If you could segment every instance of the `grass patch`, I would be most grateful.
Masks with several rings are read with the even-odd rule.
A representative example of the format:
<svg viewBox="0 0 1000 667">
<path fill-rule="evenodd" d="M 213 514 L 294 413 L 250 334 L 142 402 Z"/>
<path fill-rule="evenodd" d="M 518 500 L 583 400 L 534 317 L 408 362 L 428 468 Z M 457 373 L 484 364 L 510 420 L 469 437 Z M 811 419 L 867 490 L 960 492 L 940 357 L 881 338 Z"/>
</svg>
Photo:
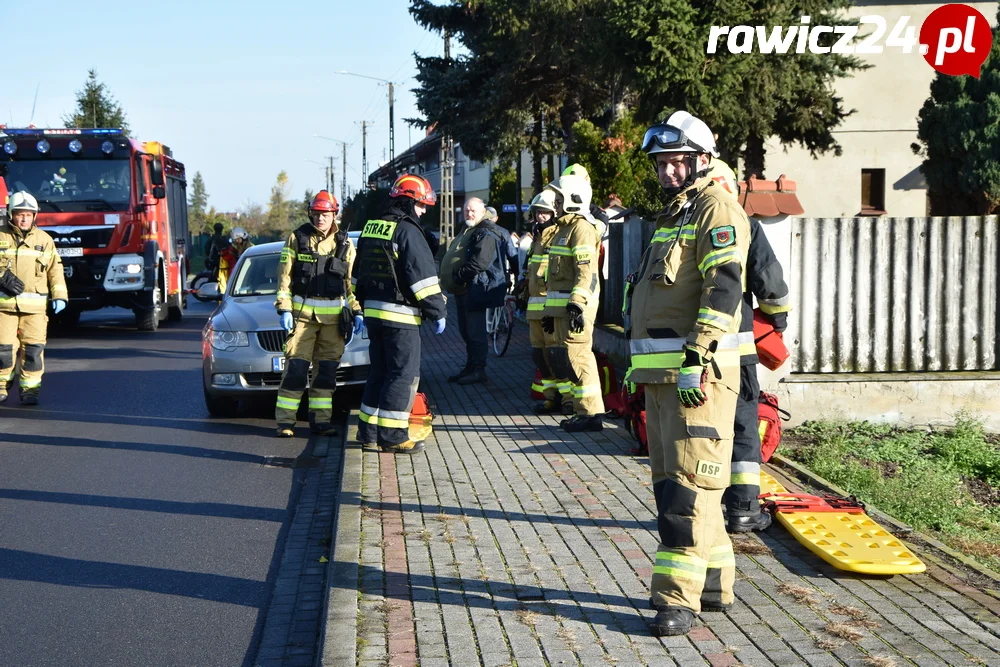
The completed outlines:
<svg viewBox="0 0 1000 667">
<path fill-rule="evenodd" d="M 995 438 L 985 435 L 980 421 L 968 414 L 960 414 L 953 429 L 934 432 L 901 428 L 867 422 L 809 422 L 789 431 L 781 453 L 804 464 L 816 473 L 894 517 L 934 536 L 995 570 L 1000 568 L 1000 448 Z"/>
</svg>

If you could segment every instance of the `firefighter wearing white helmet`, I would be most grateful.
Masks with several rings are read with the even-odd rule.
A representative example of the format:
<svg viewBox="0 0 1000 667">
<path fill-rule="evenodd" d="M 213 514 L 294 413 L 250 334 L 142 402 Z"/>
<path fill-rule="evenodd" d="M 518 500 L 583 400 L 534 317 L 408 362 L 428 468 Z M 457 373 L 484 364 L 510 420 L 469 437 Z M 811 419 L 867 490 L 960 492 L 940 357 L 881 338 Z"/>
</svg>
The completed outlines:
<svg viewBox="0 0 1000 667">
<path fill-rule="evenodd" d="M 549 264 L 549 250 L 558 228 L 556 223 L 555 190 L 546 189 L 534 197 L 529 208 L 529 213 L 533 222 L 531 247 L 528 252 L 518 289 L 518 307 L 525 312 L 529 327 L 529 334 L 532 358 L 541 375 L 541 382 L 532 385 L 532 389 L 546 397 L 533 408 L 539 414 L 558 413 L 565 405 L 567 413 L 572 410 L 572 396 L 568 387 L 563 387 L 568 392 L 561 397 L 559 382 L 550 362 L 548 348 L 556 346 L 555 334 L 546 334 L 542 326 L 546 300 L 546 280 Z"/>
<path fill-rule="evenodd" d="M 671 200 L 657 218 L 657 228 L 626 291 L 626 329 L 630 341 L 631 365 L 626 380 L 645 385 L 650 464 L 658 517 L 659 541 L 651 584 L 652 602 L 658 612 L 649 629 L 657 636 L 687 634 L 697 612 L 727 609 L 733 602 L 734 556 L 721 511 L 722 494 L 729 484 L 735 408 L 740 385 L 739 333 L 746 256 L 750 237 L 748 218 L 733 196 L 708 175 L 711 160 L 717 155 L 713 133 L 704 122 L 681 110 L 647 131 L 642 147 L 655 163 L 659 182 Z"/>
<path fill-rule="evenodd" d="M 567 431 L 599 431 L 604 427 L 600 416 L 604 411 L 599 375 L 592 349 L 592 340 L 600 293 L 598 266 L 599 240 L 595 227 L 588 217 L 592 194 L 590 183 L 583 176 L 571 174 L 562 177 L 545 187 L 554 193 L 557 227 L 548 254 L 548 276 L 546 282 L 546 298 L 542 322 L 543 331 L 549 335 L 546 342 L 551 369 L 562 385 L 563 390 L 570 388 L 575 414 L 560 424 Z"/>
<path fill-rule="evenodd" d="M 62 263 L 50 236 L 34 224 L 39 209 L 37 201 L 30 193 L 18 191 L 12 194 L 9 203 L 9 220 L 0 229 L 0 402 L 7 399 L 17 360 L 21 361 L 19 381 L 20 400 L 23 405 L 37 405 L 44 369 L 44 353 L 47 331 L 47 302 L 52 299 L 53 312 L 57 314 L 66 308 L 68 297 Z"/>
</svg>

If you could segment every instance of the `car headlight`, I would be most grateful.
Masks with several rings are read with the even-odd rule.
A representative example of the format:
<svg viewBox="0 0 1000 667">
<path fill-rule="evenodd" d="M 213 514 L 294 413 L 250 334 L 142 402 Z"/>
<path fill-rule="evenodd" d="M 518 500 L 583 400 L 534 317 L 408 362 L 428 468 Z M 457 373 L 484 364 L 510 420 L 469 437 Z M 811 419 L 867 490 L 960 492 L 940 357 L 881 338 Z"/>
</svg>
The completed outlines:
<svg viewBox="0 0 1000 667">
<path fill-rule="evenodd" d="M 228 351 L 240 347 L 249 347 L 249 340 L 246 332 L 223 331 L 209 330 L 208 332 L 209 342 L 214 349 L 222 351 Z"/>
</svg>

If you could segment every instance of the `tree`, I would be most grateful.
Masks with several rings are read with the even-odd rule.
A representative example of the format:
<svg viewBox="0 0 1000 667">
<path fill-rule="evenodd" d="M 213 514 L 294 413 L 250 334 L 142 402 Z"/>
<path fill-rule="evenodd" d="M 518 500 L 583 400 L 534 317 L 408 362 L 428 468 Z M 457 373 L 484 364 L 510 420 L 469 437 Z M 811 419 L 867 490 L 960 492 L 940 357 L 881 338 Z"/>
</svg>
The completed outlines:
<svg viewBox="0 0 1000 667">
<path fill-rule="evenodd" d="M 290 208 L 288 198 L 288 190 L 289 186 L 287 173 L 283 170 L 278 173 L 275 184 L 272 188 L 266 216 L 266 222 L 268 230 L 273 233 L 280 233 L 290 230 Z"/>
<path fill-rule="evenodd" d="M 924 158 L 920 168 L 927 182 L 931 215 L 985 215 L 1000 212 L 1000 27 L 993 31 L 992 49 L 983 65 L 978 79 L 969 75 L 955 76 L 937 74 L 930 87 L 930 95 L 918 115 L 918 143 L 912 144 L 913 151 Z"/>
<path fill-rule="evenodd" d="M 496 209 L 498 213 L 498 224 L 516 230 L 518 213 L 513 214 L 513 225 L 506 219 L 511 216 L 502 212 L 503 203 L 517 203 L 517 187 L 516 170 L 514 164 L 506 163 L 501 165 L 496 165 L 491 169 L 488 205 Z"/>
<path fill-rule="evenodd" d="M 66 128 L 121 128 L 124 134 L 129 135 L 130 129 L 124 111 L 104 83 L 98 82 L 96 69 L 89 69 L 88 78 L 82 90 L 77 91 L 77 107 L 74 112 L 63 117 L 63 121 Z"/>
<path fill-rule="evenodd" d="M 711 25 L 780 26 L 798 25 L 800 16 L 810 15 L 812 25 L 852 25 L 843 15 L 851 0 L 792 0 L 786 3 L 774 3 L 769 0 L 713 0 L 691 3 L 680 0 L 608 0 L 609 29 L 619 36 L 615 53 L 628 84 L 639 100 L 639 118 L 648 122 L 666 117 L 665 109 L 684 109 L 701 118 L 719 134 L 719 146 L 725 160 L 743 157 L 746 174 L 764 175 L 764 142 L 775 135 L 782 144 L 798 143 L 815 155 L 830 152 L 840 156 L 841 149 L 832 132 L 852 111 L 846 110 L 832 87 L 835 80 L 867 67 L 857 57 L 834 54 L 790 53 L 778 56 L 761 52 L 729 54 L 724 37 L 716 54 L 705 53 Z M 836 36 L 825 33 L 819 44 L 829 46 Z"/>
<path fill-rule="evenodd" d="M 267 215 L 261 205 L 248 200 L 237 211 L 239 222 L 252 236 L 256 237 L 271 236 L 266 232 L 267 222 Z"/>
<path fill-rule="evenodd" d="M 611 194 L 617 195 L 626 207 L 634 207 L 640 215 L 648 216 L 661 209 L 664 204 L 662 190 L 655 178 L 655 172 L 648 157 L 641 149 L 641 143 L 646 127 L 635 120 L 634 115 L 630 113 L 615 121 L 607 134 L 589 120 L 579 121 L 574 129 L 576 139 L 571 159 L 587 168 L 591 178 L 594 202 L 600 204 Z"/>
<path fill-rule="evenodd" d="M 206 208 L 209 196 L 206 190 L 205 184 L 200 172 L 196 171 L 192 180 L 191 193 L 189 197 L 188 217 L 189 225 L 189 229 L 192 234 L 197 234 L 211 230 L 211 225 L 207 223 L 206 212 Z"/>
<path fill-rule="evenodd" d="M 411 0 L 410 12 L 423 27 L 455 36 L 468 53 L 455 58 L 417 57 L 418 74 L 417 105 L 426 118 L 422 125 L 433 126 L 457 139 L 467 155 L 484 162 L 493 157 L 502 161 L 512 160 L 527 146 L 536 157 L 536 176 L 541 153 L 564 148 L 553 143 L 551 129 L 557 127 L 566 146 L 572 147 L 572 126 L 579 118 L 606 108 L 609 99 L 606 32 L 599 9 L 604 0 L 452 0 L 450 4 L 436 5 L 427 0 Z M 545 145 L 541 129 L 543 121 L 547 129 Z"/>
<path fill-rule="evenodd" d="M 388 198 L 389 192 L 388 188 L 380 189 L 365 189 L 358 192 L 343 205 L 343 212 L 340 226 L 341 230 L 360 230 L 367 221 L 378 216 Z M 438 207 L 431 207 L 421 220 L 422 224 L 428 228 L 428 219 Z"/>
</svg>

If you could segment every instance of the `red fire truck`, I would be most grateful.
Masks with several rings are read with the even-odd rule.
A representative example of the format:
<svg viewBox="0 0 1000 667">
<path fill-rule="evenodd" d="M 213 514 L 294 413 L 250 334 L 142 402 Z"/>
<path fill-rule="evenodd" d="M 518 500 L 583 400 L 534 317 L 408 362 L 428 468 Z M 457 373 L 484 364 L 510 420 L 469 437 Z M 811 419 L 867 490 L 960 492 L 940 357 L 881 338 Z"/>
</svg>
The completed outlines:
<svg viewBox="0 0 1000 667">
<path fill-rule="evenodd" d="M 51 235 L 63 262 L 70 299 L 67 309 L 57 318 L 67 325 L 76 324 L 82 311 L 112 306 L 132 309 L 139 330 L 154 331 L 164 319 L 180 320 L 186 307 L 185 283 L 188 230 L 185 166 L 173 159 L 170 149 L 158 142 L 141 142 L 128 138 L 119 129 L 64 129 L 6 128 L 0 125 L 0 173 L 8 192 L 28 191 L 40 202 L 37 224 Z"/>
</svg>

